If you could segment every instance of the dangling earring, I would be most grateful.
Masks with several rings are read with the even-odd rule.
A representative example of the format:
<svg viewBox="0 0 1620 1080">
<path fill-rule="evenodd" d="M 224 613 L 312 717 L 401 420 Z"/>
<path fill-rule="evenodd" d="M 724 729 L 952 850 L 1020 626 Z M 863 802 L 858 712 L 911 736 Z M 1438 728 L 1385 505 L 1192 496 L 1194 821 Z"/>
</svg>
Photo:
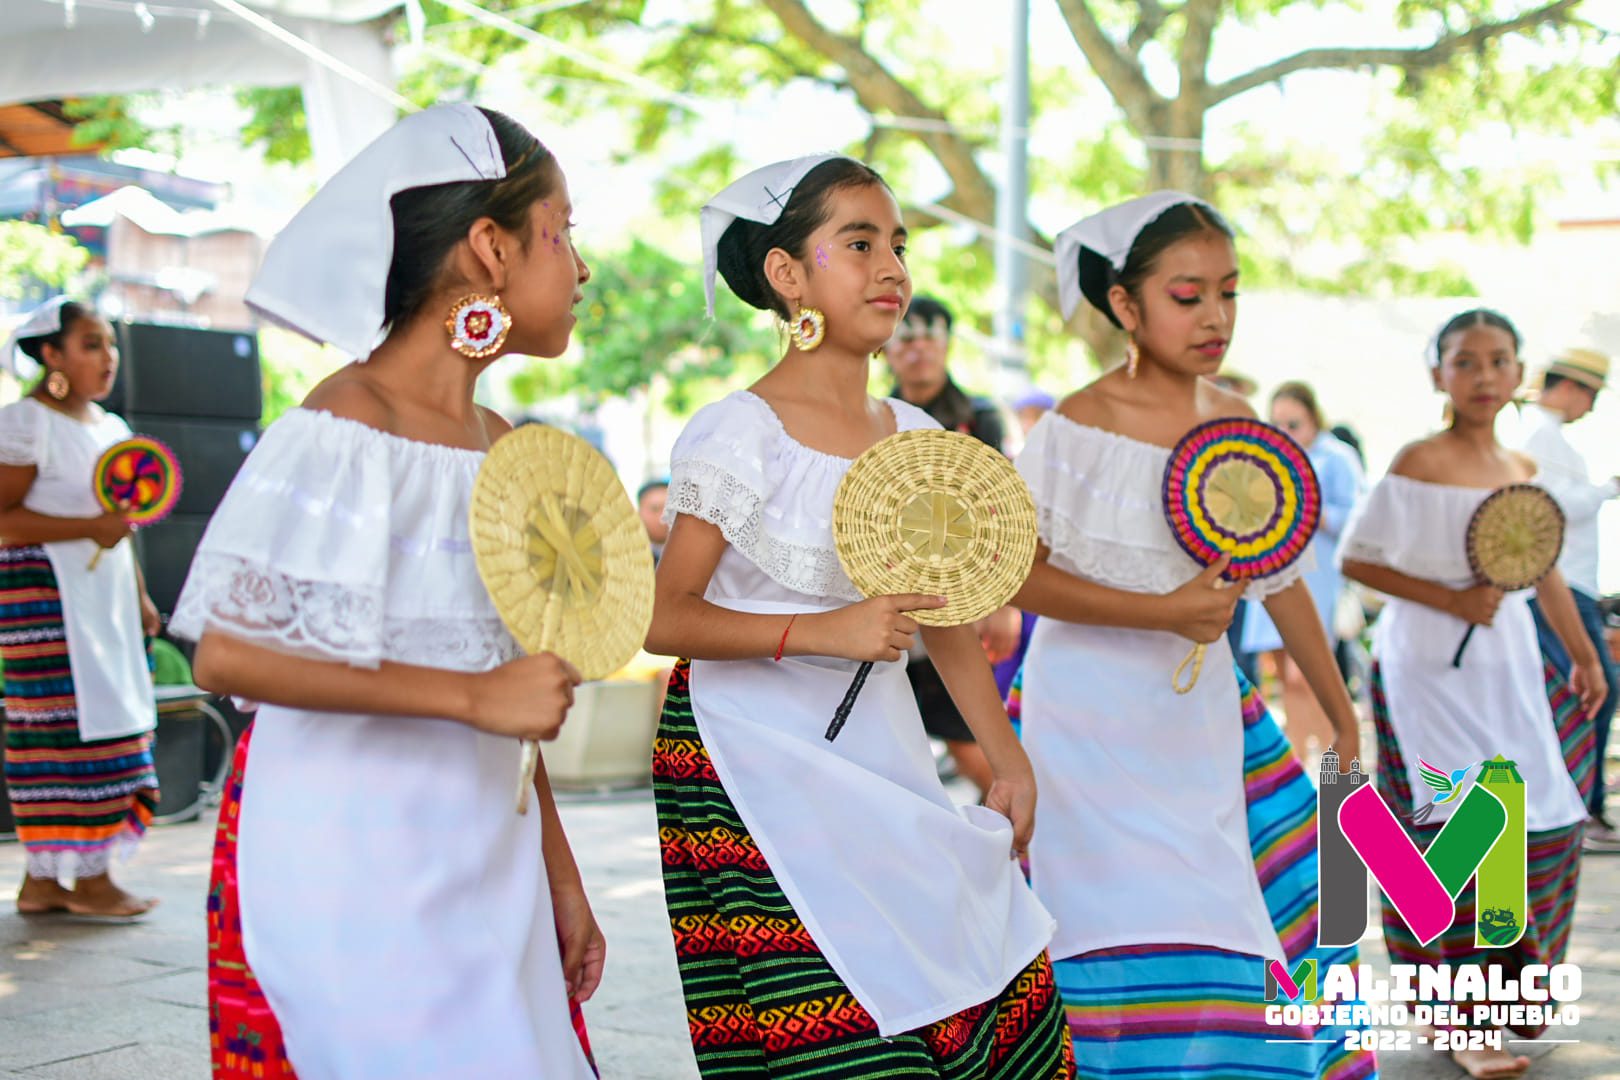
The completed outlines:
<svg viewBox="0 0 1620 1080">
<path fill-rule="evenodd" d="M 815 350 L 823 342 L 825 335 L 825 318 L 822 312 L 815 308 L 805 307 L 800 309 L 789 327 L 790 336 L 795 346 L 799 351 L 808 352 Z"/>
<path fill-rule="evenodd" d="M 71 392 L 71 383 L 65 373 L 60 370 L 52 370 L 46 379 L 45 388 L 48 394 L 57 401 L 65 400 Z"/>
<path fill-rule="evenodd" d="M 1136 378 L 1139 359 L 1139 348 L 1133 335 L 1128 335 L 1125 349 L 1127 378 L 1132 379 Z"/>
<path fill-rule="evenodd" d="M 462 298 L 453 306 L 445 324 L 452 348 L 468 359 L 481 359 L 493 355 L 501 349 L 512 325 L 512 318 L 497 295 L 471 294 Z"/>
</svg>

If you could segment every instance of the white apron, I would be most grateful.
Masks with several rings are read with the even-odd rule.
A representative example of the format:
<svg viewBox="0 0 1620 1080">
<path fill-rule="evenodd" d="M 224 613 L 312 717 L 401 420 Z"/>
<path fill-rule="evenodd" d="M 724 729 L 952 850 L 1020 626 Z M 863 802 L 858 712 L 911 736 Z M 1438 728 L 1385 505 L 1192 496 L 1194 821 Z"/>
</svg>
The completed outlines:
<svg viewBox="0 0 1620 1080">
<path fill-rule="evenodd" d="M 1012 853 L 1012 826 L 1001 814 L 979 806 L 956 807 L 940 784 L 902 661 L 875 665 L 839 738 L 829 743 L 823 735 L 858 666 L 842 659 L 786 657 L 782 660 L 693 661 L 690 695 L 695 719 L 717 774 L 788 900 L 831 966 L 872 1016 L 884 1037 L 910 1031 L 995 997 L 1046 946 L 1054 924 L 1024 883 Z M 759 614 L 803 610 L 787 604 L 731 600 L 725 606 Z"/>
<path fill-rule="evenodd" d="M 124 737 L 155 728 L 156 710 L 153 683 L 146 661 L 132 545 L 127 541 L 103 552 L 95 571 L 88 568 L 100 546 L 89 539 L 44 543 L 61 595 L 64 627 L 74 688 L 80 739 L 90 741 Z"/>
</svg>

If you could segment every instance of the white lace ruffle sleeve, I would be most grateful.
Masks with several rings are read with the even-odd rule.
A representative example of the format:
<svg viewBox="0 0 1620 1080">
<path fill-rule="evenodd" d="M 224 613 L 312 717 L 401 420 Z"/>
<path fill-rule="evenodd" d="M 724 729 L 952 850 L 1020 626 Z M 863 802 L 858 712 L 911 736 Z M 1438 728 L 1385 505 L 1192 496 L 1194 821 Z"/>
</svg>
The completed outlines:
<svg viewBox="0 0 1620 1080">
<path fill-rule="evenodd" d="M 672 451 L 670 485 L 664 520 L 683 514 L 716 525 L 732 548 L 773 582 L 793 593 L 852 602 L 862 598 L 839 564 L 832 533 L 832 508 L 838 485 L 852 461 L 811 449 L 790 438 L 769 404 L 751 392 L 739 391 L 700 409 L 688 423 Z M 899 431 L 938 426 L 926 413 L 904 402 L 890 400 Z"/>
<path fill-rule="evenodd" d="M 39 407 L 25 398 L 0 409 L 0 465 L 24 467 L 42 467 L 46 464 L 49 442 L 45 425 L 47 418 Z"/>
<path fill-rule="evenodd" d="M 1162 595 L 1173 591 L 1197 575 L 1201 568 L 1177 543 L 1166 520 L 1161 493 L 1163 474 L 1170 455 L 1168 449 L 1073 421 L 1053 410 L 1037 422 L 1016 462 L 1036 502 L 1039 536 L 1050 550 L 1052 565 L 1088 580 L 1121 590 Z M 1243 592 L 1246 599 L 1262 600 L 1290 586 L 1314 565 L 1308 555 L 1280 573 L 1252 581 Z"/>
</svg>

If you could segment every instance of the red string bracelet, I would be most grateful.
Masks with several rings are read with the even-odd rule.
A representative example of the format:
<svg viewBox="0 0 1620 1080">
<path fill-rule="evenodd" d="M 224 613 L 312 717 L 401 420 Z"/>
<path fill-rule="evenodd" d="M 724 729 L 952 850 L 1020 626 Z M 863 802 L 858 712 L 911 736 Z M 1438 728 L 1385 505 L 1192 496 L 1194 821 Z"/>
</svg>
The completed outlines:
<svg viewBox="0 0 1620 1080">
<path fill-rule="evenodd" d="M 791 616 L 788 624 L 785 629 L 774 656 L 774 661 L 779 662 L 782 658 L 788 636 L 797 617 L 797 612 Z"/>
</svg>

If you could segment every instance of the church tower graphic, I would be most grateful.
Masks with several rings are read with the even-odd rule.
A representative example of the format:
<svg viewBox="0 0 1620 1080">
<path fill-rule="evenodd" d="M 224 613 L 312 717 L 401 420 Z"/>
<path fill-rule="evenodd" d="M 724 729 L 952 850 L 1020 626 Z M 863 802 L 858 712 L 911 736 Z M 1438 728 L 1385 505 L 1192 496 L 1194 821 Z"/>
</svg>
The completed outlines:
<svg viewBox="0 0 1620 1080">
<path fill-rule="evenodd" d="M 1367 929 L 1369 916 L 1367 868 L 1352 848 L 1339 826 L 1339 809 L 1343 802 L 1367 780 L 1357 757 L 1351 760 L 1349 772 L 1340 772 L 1341 760 L 1337 752 L 1330 748 L 1322 755 L 1318 788 L 1318 848 L 1319 920 L 1317 940 L 1321 946 L 1348 946 L 1358 942 Z"/>
</svg>

